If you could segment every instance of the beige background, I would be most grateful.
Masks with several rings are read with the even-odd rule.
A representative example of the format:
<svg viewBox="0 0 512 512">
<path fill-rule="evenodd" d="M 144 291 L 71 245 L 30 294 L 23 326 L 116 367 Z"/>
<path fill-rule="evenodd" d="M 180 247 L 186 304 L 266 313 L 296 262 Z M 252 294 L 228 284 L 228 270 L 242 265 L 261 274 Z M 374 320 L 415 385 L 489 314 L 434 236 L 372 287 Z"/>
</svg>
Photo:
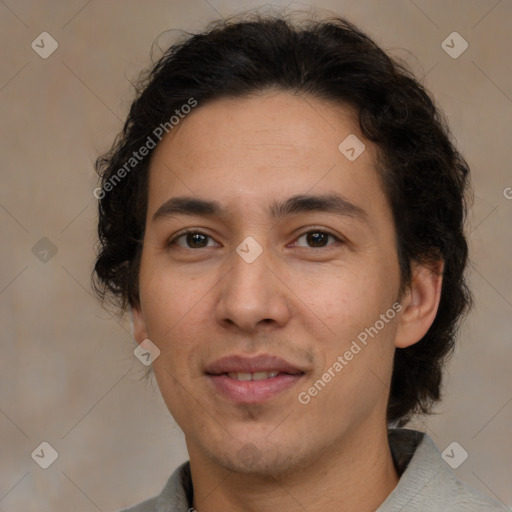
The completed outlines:
<svg viewBox="0 0 512 512">
<path fill-rule="evenodd" d="M 209 20 L 265 4 L 256 1 L 214 0 L 162 1 L 109 0 L 33 1 L 0 1 L 0 125 L 1 167 L 0 226 L 2 234 L 2 264 L 0 272 L 1 338 L 0 383 L 0 512 L 112 511 L 158 494 L 172 470 L 187 457 L 181 433 L 170 418 L 156 387 L 141 380 L 145 369 L 132 353 L 134 346 L 128 325 L 118 323 L 92 298 L 89 281 L 94 255 L 96 201 L 92 194 L 97 182 L 91 165 L 99 152 L 108 148 L 127 111 L 131 96 L 129 80 L 149 62 L 149 51 L 156 36 L 169 29 L 198 30 Z M 462 330 L 456 356 L 450 364 L 445 397 L 435 416 L 415 425 L 428 431 L 441 451 L 456 440 L 470 455 L 455 473 L 470 484 L 512 506 L 512 380 L 511 375 L 512 243 L 512 188 L 510 127 L 512 123 L 511 1 L 338 0 L 313 3 L 352 19 L 394 55 L 406 59 L 433 92 L 448 117 L 460 147 L 472 166 L 476 200 L 470 223 L 472 258 L 471 278 L 478 304 Z M 60 46 L 48 59 L 42 59 L 30 46 L 42 31 L 48 31 Z M 453 31 L 459 32 L 470 46 L 458 59 L 451 59 L 440 44 Z M 48 469 L 41 469 L 30 456 L 42 441 L 51 443 L 59 457 Z M 45 262 L 41 247 L 33 253 L 33 248 L 43 236 L 52 241 L 58 251 Z M 287 2 L 290 9 L 308 7 L 305 3 Z M 169 41 L 169 33 L 160 37 L 161 45 Z"/>
</svg>

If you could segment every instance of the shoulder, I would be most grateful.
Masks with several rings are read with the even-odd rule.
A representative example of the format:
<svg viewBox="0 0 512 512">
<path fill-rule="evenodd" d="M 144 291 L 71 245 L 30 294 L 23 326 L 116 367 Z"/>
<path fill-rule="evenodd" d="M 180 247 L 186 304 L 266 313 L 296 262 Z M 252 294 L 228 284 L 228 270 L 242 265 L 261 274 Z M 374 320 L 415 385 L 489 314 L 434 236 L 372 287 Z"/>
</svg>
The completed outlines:
<svg viewBox="0 0 512 512">
<path fill-rule="evenodd" d="M 447 506 L 446 510 L 455 510 L 463 512 L 479 512 L 484 510 L 487 512 L 510 512 L 510 509 L 503 504 L 483 494 L 461 481 L 454 477 L 453 487 L 445 497 Z"/>
<path fill-rule="evenodd" d="M 158 496 L 147 500 L 127 509 L 124 509 L 118 512 L 154 512 L 157 510 L 156 507 Z"/>
<path fill-rule="evenodd" d="M 398 484 L 378 510 L 378 512 L 389 512 L 402 509 L 412 512 L 435 512 L 446 511 L 469 512 L 511 512 L 505 505 L 479 492 L 457 478 L 455 474 L 443 459 L 440 452 L 428 435 L 407 429 L 394 429 L 389 436 L 390 447 L 395 461 L 400 460 L 401 474 Z"/>
<path fill-rule="evenodd" d="M 191 508 L 193 490 L 192 485 L 190 471 L 190 463 L 187 461 L 180 465 L 172 474 L 167 481 L 163 489 L 159 495 L 146 500 L 127 509 L 122 510 L 118 512 L 157 512 L 161 511 L 172 512 L 188 512 Z"/>
</svg>

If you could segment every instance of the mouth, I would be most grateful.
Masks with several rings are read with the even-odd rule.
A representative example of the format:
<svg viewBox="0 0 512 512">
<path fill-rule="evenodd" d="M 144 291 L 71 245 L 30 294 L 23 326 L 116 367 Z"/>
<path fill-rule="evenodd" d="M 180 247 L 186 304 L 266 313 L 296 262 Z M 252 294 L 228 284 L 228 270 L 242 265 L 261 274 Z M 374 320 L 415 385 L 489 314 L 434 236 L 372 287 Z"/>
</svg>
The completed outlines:
<svg viewBox="0 0 512 512">
<path fill-rule="evenodd" d="M 283 372 L 271 371 L 262 371 L 258 372 L 251 373 L 247 372 L 231 372 L 224 374 L 229 377 L 241 381 L 250 381 L 252 380 L 257 381 L 266 380 L 283 374 Z"/>
<path fill-rule="evenodd" d="M 254 404 L 266 401 L 282 393 L 297 384 L 305 374 L 304 370 L 278 357 L 266 355 L 261 355 L 256 357 L 232 356 L 225 357 L 208 366 L 205 373 L 212 385 L 215 392 L 232 402 L 239 404 Z"/>
</svg>

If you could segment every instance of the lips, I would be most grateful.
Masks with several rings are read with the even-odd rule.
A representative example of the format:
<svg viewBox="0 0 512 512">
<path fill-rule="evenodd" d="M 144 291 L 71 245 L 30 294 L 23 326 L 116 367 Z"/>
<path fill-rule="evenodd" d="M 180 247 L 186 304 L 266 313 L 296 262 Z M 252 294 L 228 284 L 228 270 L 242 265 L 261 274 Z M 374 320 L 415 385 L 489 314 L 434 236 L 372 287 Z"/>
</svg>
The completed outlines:
<svg viewBox="0 0 512 512">
<path fill-rule="evenodd" d="M 247 373 L 270 372 L 284 373 L 294 375 L 305 373 L 302 369 L 278 357 L 269 355 L 261 355 L 254 357 L 235 356 L 227 356 L 218 360 L 207 366 L 205 370 L 207 374 L 216 375 L 231 373 Z"/>
<path fill-rule="evenodd" d="M 230 356 L 222 358 L 207 366 L 205 372 L 216 391 L 233 402 L 240 404 L 253 404 L 266 401 L 296 384 L 305 374 L 303 369 L 276 356 L 262 355 L 254 357 Z"/>
</svg>

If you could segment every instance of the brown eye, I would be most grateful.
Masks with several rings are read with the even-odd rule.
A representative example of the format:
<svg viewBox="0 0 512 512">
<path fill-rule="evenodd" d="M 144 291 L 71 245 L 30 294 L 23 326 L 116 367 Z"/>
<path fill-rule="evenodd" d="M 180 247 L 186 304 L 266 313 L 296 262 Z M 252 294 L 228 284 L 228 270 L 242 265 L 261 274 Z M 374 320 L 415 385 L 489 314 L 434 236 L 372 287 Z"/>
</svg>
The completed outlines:
<svg viewBox="0 0 512 512">
<path fill-rule="evenodd" d="M 194 248 L 199 247 L 204 247 L 207 243 L 206 241 L 208 237 L 207 236 L 200 233 L 188 233 L 185 238 L 186 242 L 189 246 Z"/>
<path fill-rule="evenodd" d="M 336 241 L 340 241 L 337 237 L 327 232 L 316 230 L 312 230 L 307 232 L 300 236 L 297 240 L 299 240 L 304 237 L 306 241 L 306 246 L 298 244 L 300 247 L 321 248 L 326 247 L 333 244 L 328 244 L 329 238 L 330 237 Z"/>
<path fill-rule="evenodd" d="M 208 247 L 208 241 L 213 239 L 209 236 L 201 232 L 197 231 L 189 231 L 182 234 L 176 237 L 171 241 L 169 245 L 175 244 L 183 248 L 193 249 L 197 249 L 201 248 Z M 176 241 L 183 239 L 185 244 L 176 242 Z"/>
<path fill-rule="evenodd" d="M 329 235 L 325 233 L 317 232 L 311 232 L 306 235 L 306 239 L 308 243 L 314 247 L 322 247 L 326 245 L 327 244 Z"/>
</svg>

